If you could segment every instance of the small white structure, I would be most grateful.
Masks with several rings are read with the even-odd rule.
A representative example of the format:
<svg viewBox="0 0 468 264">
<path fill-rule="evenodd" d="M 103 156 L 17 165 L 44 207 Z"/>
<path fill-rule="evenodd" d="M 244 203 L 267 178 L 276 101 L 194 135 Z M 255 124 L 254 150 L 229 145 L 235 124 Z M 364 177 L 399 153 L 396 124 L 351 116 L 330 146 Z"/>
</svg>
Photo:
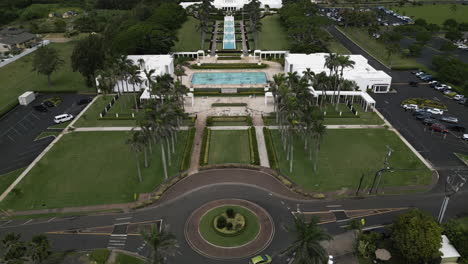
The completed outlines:
<svg viewBox="0 0 468 264">
<path fill-rule="evenodd" d="M 150 77 L 154 79 L 158 76 L 166 74 L 173 75 L 174 73 L 174 61 L 173 56 L 169 55 L 128 55 L 127 58 L 133 61 L 134 64 L 140 66 L 140 79 L 143 81 L 139 84 L 132 85 L 134 84 L 129 80 L 119 80 L 114 87 L 114 92 L 137 92 L 143 89 L 148 88 L 148 84 L 147 77 L 145 73 L 154 70 Z M 99 87 L 99 77 L 96 77 L 96 83 Z"/>
<path fill-rule="evenodd" d="M 29 91 L 24 93 L 18 97 L 19 104 L 22 105 L 26 106 L 27 105 L 33 101 L 35 100 L 35 96 L 34 92 Z"/>
<path fill-rule="evenodd" d="M 448 264 L 453 264 L 457 263 L 458 259 L 461 257 L 459 253 L 455 248 L 450 242 L 448 238 L 444 235 L 442 235 L 442 239 L 441 248 L 439 249 L 442 254 L 441 259 L 441 263 Z"/>
<path fill-rule="evenodd" d="M 243 8 L 245 4 L 249 4 L 250 0 L 214 0 L 213 4 L 215 8 L 230 11 L 234 11 L 239 10 Z M 282 0 L 260 0 L 261 6 L 261 8 L 265 8 L 266 4 L 267 5 L 271 8 L 281 8 L 282 6 Z M 201 2 L 181 2 L 180 4 L 183 8 L 187 8 L 189 6 L 196 4 L 201 4 Z"/>
<path fill-rule="evenodd" d="M 387 73 L 375 69 L 369 65 L 367 59 L 361 55 L 349 55 L 351 60 L 355 62 L 354 68 L 346 68 L 343 73 L 344 79 L 355 81 L 361 91 L 366 91 L 369 89 L 376 93 L 385 93 L 390 90 L 391 80 L 392 78 Z M 284 71 L 285 73 L 292 72 L 297 72 L 299 76 L 302 76 L 304 71 L 308 68 L 315 73 L 325 72 L 329 75 L 329 70 L 325 66 L 325 59 L 328 54 L 326 53 L 302 54 L 290 54 L 286 54 Z"/>
</svg>

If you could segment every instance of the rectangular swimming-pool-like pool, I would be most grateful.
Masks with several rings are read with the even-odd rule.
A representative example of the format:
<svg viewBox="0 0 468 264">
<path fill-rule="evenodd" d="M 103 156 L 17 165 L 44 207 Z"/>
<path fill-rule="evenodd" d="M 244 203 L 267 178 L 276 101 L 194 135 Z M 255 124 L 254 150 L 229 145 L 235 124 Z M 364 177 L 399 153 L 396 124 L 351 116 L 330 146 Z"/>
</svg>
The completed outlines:
<svg viewBox="0 0 468 264">
<path fill-rule="evenodd" d="M 230 85 L 243 84 L 267 84 L 267 78 L 265 72 L 204 72 L 202 73 L 194 73 L 192 77 L 192 84 L 198 85 L 201 84 L 211 85 L 215 84 L 221 85 L 226 84 Z"/>
</svg>

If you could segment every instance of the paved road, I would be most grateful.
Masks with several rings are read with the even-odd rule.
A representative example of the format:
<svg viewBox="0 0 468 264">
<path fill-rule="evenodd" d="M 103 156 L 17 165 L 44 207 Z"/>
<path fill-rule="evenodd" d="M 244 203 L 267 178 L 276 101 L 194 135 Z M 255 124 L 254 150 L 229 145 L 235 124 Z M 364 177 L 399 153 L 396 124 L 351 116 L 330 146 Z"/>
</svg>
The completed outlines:
<svg viewBox="0 0 468 264">
<path fill-rule="evenodd" d="M 54 139 L 51 137 L 44 138 L 39 140 L 35 140 L 36 137 L 50 126 L 54 125 L 53 120 L 54 116 L 65 113 L 69 113 L 76 116 L 86 105 L 77 105 L 79 99 L 88 97 L 84 95 L 72 94 L 48 94 L 46 95 L 39 95 L 36 100 L 27 106 L 18 106 L 8 113 L 0 118 L 0 157 L 0 175 L 26 166 Z M 62 102 L 58 107 L 48 108 L 50 110 L 45 113 L 32 110 L 34 105 L 40 104 L 43 100 L 55 96 L 62 98 Z"/>
</svg>

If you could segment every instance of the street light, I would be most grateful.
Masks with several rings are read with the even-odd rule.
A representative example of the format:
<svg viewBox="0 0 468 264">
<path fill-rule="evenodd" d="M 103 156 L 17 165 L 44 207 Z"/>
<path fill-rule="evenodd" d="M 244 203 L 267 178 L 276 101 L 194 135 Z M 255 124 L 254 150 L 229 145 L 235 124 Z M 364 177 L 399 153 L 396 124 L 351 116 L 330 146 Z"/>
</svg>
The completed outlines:
<svg viewBox="0 0 468 264">
<path fill-rule="evenodd" d="M 451 197 L 451 196 L 455 195 L 466 182 L 467 180 L 465 176 L 461 175 L 459 169 L 452 174 L 453 175 L 448 176 L 446 181 L 445 188 L 445 194 L 444 199 L 439 212 L 438 219 L 438 223 L 442 223 L 446 210 L 449 201 Z"/>
</svg>

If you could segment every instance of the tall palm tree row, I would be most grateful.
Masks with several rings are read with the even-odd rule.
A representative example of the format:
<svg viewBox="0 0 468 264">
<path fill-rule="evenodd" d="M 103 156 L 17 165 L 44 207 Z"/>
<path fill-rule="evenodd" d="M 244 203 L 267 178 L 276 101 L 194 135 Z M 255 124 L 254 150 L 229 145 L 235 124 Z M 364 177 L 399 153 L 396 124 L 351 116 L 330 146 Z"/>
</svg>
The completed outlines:
<svg viewBox="0 0 468 264">
<path fill-rule="evenodd" d="M 151 252 L 150 256 L 150 260 L 152 264 L 162 264 L 166 263 L 167 258 L 171 256 L 175 256 L 178 252 L 179 245 L 174 235 L 168 231 L 168 225 L 162 226 L 160 230 L 156 225 L 152 225 L 146 230 L 141 230 L 140 233 L 144 241 L 150 246 Z"/>
</svg>

